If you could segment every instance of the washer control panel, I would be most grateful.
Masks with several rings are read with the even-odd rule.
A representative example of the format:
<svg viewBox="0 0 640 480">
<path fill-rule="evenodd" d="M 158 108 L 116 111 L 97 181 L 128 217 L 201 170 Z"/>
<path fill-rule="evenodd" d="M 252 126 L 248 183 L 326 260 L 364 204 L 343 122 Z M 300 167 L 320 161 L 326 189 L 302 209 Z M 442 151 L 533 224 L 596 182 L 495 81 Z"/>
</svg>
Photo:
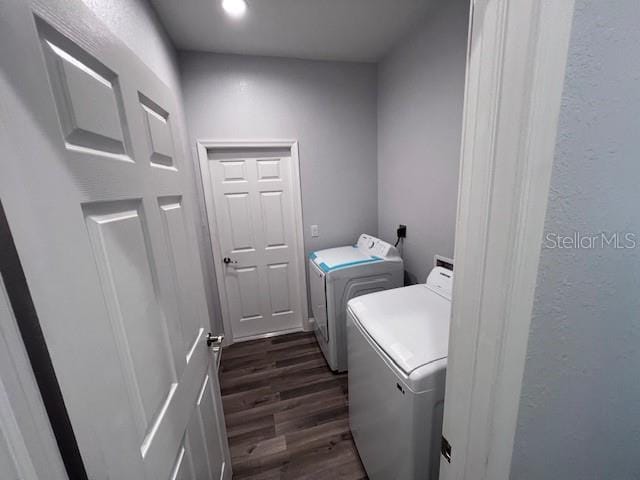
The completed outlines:
<svg viewBox="0 0 640 480">
<path fill-rule="evenodd" d="M 396 248 L 384 241 L 372 236 L 363 233 L 359 238 L 357 245 L 358 248 L 369 255 L 384 258 L 397 255 Z"/>
</svg>

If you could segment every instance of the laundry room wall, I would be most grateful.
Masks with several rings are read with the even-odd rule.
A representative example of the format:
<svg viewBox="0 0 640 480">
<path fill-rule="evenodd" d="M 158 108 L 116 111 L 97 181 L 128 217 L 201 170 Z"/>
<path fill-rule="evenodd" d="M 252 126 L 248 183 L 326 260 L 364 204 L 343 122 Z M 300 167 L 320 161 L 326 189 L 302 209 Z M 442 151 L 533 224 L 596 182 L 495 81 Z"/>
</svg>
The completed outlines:
<svg viewBox="0 0 640 480">
<path fill-rule="evenodd" d="M 306 252 L 353 243 L 361 232 L 377 235 L 376 111 L 376 65 L 367 63 L 335 62 L 189 52 L 180 52 L 179 56 L 184 98 L 193 156 L 197 139 L 296 139 L 299 143 L 299 151 L 305 248 Z M 309 227 L 318 224 L 320 237 L 311 238 Z"/>
<path fill-rule="evenodd" d="M 436 254 L 453 257 L 457 198 L 458 176 L 468 25 L 468 0 L 450 0 L 436 3 L 422 24 L 402 41 L 380 62 L 378 70 L 378 227 L 380 237 L 390 242 L 395 242 L 397 225 L 401 223 L 408 226 L 408 234 L 403 246 L 403 254 L 408 283 L 424 282 Z"/>
<path fill-rule="evenodd" d="M 135 53 L 174 93 L 177 99 L 177 111 L 172 125 L 177 131 L 182 140 L 183 157 L 192 164 L 191 152 L 187 143 L 187 132 L 176 52 L 155 12 L 146 0 L 82 0 L 101 21 Z M 206 255 L 209 251 L 207 234 L 200 220 L 202 216 L 200 212 L 193 212 L 196 226 L 200 229 L 198 237 L 203 274 L 205 279 L 205 286 L 212 331 L 222 332 L 222 318 L 218 301 L 213 267 Z M 200 198 L 197 203 L 203 203 Z"/>
<path fill-rule="evenodd" d="M 640 5 L 637 0 L 598 1 L 577 0 L 573 20 L 543 240 L 512 462 L 511 480 L 548 479 L 578 480 L 631 479 L 640 478 L 638 447 L 640 436 L 640 324 L 637 319 L 640 306 L 640 212 L 638 208 L 638 180 L 640 176 L 638 122 L 640 115 L 640 56 L 636 55 L 640 48 Z M 620 233 L 620 246 L 582 243 L 583 248 L 554 248 L 559 234 L 573 238 L 574 232 L 589 235 Z"/>
</svg>

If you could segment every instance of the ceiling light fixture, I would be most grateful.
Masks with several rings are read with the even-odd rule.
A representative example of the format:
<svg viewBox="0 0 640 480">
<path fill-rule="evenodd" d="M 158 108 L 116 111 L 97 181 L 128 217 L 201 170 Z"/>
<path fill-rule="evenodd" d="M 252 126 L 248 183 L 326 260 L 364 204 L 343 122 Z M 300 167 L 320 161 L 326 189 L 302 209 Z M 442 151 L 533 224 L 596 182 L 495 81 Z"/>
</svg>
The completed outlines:
<svg viewBox="0 0 640 480">
<path fill-rule="evenodd" d="M 245 14 L 247 7 L 245 0 L 222 0 L 222 6 L 226 13 L 230 16 L 236 18 L 240 18 Z"/>
</svg>

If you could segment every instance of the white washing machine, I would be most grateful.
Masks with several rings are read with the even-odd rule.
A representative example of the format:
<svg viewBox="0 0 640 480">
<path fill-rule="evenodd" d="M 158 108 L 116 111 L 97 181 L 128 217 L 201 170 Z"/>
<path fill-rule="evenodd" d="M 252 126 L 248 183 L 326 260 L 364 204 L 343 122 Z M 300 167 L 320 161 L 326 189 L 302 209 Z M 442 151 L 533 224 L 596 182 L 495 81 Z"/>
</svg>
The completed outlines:
<svg viewBox="0 0 640 480">
<path fill-rule="evenodd" d="M 322 250 L 313 253 L 309 256 L 310 288 L 315 331 L 318 342 L 330 368 L 335 371 L 347 371 L 346 306 L 348 301 L 353 298 L 370 293 L 401 287 L 404 280 L 404 271 L 403 262 L 396 248 L 386 242 L 366 234 L 362 234 L 355 245 Z"/>
<path fill-rule="evenodd" d="M 350 425 L 357 448 L 370 480 L 436 480 L 438 475 L 448 347 L 451 301 L 452 271 L 437 266 L 431 271 L 426 283 L 360 297 L 349 302 L 347 312 L 348 319 L 349 405 Z"/>
</svg>

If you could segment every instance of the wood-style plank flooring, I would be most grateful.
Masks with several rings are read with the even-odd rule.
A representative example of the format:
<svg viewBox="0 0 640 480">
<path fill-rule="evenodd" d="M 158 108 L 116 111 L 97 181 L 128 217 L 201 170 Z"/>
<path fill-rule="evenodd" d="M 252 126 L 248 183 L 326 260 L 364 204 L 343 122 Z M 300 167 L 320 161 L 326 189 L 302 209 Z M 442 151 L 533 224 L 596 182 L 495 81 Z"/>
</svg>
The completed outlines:
<svg viewBox="0 0 640 480">
<path fill-rule="evenodd" d="M 275 479 L 342 479 L 355 480 L 367 478 L 353 442 L 348 422 L 347 387 L 347 374 L 333 374 L 326 364 L 313 333 L 299 333 L 236 344 L 223 349 L 221 365 L 221 384 L 226 423 L 230 446 L 234 479 L 270 480 Z"/>
</svg>

